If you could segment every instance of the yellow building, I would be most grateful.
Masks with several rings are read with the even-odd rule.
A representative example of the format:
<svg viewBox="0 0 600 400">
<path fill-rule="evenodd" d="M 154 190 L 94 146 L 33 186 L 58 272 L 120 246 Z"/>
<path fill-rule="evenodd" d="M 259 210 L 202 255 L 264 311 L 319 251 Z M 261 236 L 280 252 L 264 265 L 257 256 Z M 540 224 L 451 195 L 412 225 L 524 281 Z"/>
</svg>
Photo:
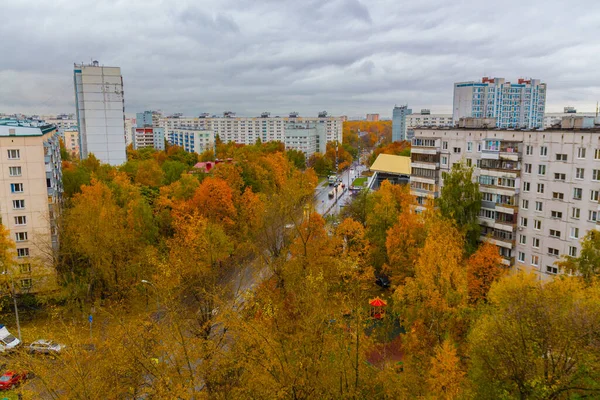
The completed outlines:
<svg viewBox="0 0 600 400">
<path fill-rule="evenodd" d="M 68 152 L 74 159 L 78 159 L 80 155 L 79 140 L 79 132 L 76 130 L 65 130 L 64 133 L 64 141 L 65 147 Z"/>
<path fill-rule="evenodd" d="M 48 125 L 40 127 L 30 126 L 26 123 L 15 121 L 0 121 L 0 215 L 2 224 L 8 229 L 11 238 L 16 244 L 16 253 L 18 267 L 9 271 L 17 289 L 23 292 L 33 293 L 50 290 L 56 287 L 56 275 L 53 263 L 54 255 L 58 249 L 58 235 L 56 224 L 62 192 L 62 175 L 59 142 L 59 137 L 54 126 Z"/>
</svg>

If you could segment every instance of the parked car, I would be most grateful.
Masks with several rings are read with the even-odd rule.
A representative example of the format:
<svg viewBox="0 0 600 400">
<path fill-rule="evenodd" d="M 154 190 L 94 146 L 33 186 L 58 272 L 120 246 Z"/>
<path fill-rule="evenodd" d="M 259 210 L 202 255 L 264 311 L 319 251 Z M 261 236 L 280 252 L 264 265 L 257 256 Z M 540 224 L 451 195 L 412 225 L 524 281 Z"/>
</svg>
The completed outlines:
<svg viewBox="0 0 600 400">
<path fill-rule="evenodd" d="M 30 353 L 47 354 L 58 354 L 64 349 L 64 345 L 56 343 L 52 341 L 48 340 L 41 339 L 31 343 L 28 347 Z"/>
<path fill-rule="evenodd" d="M 21 343 L 19 339 L 12 335 L 5 326 L 0 324 L 0 352 L 4 352 L 8 350 L 11 350 L 18 346 Z"/>
<path fill-rule="evenodd" d="M 9 370 L 4 373 L 0 378 L 0 390 L 9 390 L 19 385 L 28 378 L 29 373 L 25 372 L 17 372 Z"/>
</svg>

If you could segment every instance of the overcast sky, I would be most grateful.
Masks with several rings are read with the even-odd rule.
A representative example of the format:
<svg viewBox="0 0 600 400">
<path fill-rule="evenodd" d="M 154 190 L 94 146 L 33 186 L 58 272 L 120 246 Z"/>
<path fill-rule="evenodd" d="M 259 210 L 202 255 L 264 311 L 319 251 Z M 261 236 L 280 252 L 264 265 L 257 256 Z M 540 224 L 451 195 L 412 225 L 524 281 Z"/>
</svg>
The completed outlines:
<svg viewBox="0 0 600 400">
<path fill-rule="evenodd" d="M 476 0 L 412 0 L 216 0 L 212 1 L 148 0 L 1 0 L 3 18 L 0 24 L 0 112 L 50 113 L 74 112 L 73 63 L 94 59 L 107 66 L 121 66 L 125 88 L 126 113 L 130 114 L 147 109 L 196 115 L 202 112 L 219 113 L 227 109 L 249 117 L 265 110 L 277 115 L 297 110 L 302 115 L 314 115 L 324 109 L 330 114 L 356 116 L 371 112 L 389 116 L 394 104 L 408 104 L 412 109 L 429 108 L 434 112 L 451 113 L 453 82 L 479 79 L 485 74 L 515 80 L 519 77 L 538 77 L 548 84 L 547 111 L 562 111 L 562 106 L 573 105 L 581 111 L 593 111 L 600 96 L 600 0 L 505 0 L 496 2 Z"/>
</svg>

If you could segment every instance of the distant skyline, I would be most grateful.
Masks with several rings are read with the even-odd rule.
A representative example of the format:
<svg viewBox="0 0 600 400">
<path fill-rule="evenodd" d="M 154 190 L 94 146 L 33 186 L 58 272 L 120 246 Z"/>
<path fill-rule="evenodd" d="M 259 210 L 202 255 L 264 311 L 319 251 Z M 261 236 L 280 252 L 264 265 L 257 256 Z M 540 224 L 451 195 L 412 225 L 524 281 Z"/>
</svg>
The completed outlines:
<svg viewBox="0 0 600 400">
<path fill-rule="evenodd" d="M 120 0 L 61 2 L 42 0 L 4 0 L 2 7 L 5 18 L 0 26 L 3 49 L 0 61 L 0 111 L 46 114 L 74 113 L 73 63 L 97 61 L 106 66 L 121 66 L 124 82 L 126 115 L 149 109 L 195 116 L 203 112 L 217 115 L 228 109 L 242 116 L 258 115 L 264 110 L 280 116 L 295 111 L 310 117 L 325 109 L 331 115 L 359 116 L 378 112 L 382 118 L 390 118 L 395 104 L 407 104 L 416 112 L 425 107 L 436 113 L 452 113 L 453 82 L 479 80 L 482 76 L 503 77 L 513 82 L 520 77 L 539 78 L 548 85 L 546 112 L 561 112 L 564 106 L 573 106 L 581 112 L 593 112 L 600 97 L 600 44 L 597 40 L 600 3 L 595 1 L 506 1 L 494 8 L 475 0 L 455 2 L 432 0 L 400 4 L 390 0 L 263 0 L 175 1 L 150 0 L 138 3 Z"/>
</svg>

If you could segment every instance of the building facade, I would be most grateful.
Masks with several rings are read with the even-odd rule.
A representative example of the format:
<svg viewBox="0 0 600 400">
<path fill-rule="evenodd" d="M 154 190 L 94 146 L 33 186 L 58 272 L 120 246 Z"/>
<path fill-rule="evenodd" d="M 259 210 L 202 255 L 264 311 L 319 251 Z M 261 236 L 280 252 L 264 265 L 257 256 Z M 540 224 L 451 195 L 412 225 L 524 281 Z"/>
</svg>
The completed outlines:
<svg viewBox="0 0 600 400">
<path fill-rule="evenodd" d="M 544 118 L 544 129 L 549 129 L 556 125 L 559 125 L 564 117 L 573 117 L 571 116 L 580 117 L 589 117 L 593 118 L 599 116 L 594 112 L 588 112 L 578 113 L 574 107 L 564 107 L 563 113 L 545 113 Z"/>
<path fill-rule="evenodd" d="M 137 113 L 136 118 L 136 128 L 133 129 L 133 145 L 134 149 L 148 148 L 148 147 L 163 151 L 165 148 L 165 135 L 164 128 L 158 126 L 158 120 L 155 116 L 155 113 L 151 111 L 146 111 L 142 113 Z"/>
<path fill-rule="evenodd" d="M 406 124 L 408 130 L 413 129 L 419 127 L 449 127 L 453 126 L 453 118 L 452 114 L 432 114 L 428 109 L 422 109 L 420 113 L 411 113 L 406 116 Z"/>
<path fill-rule="evenodd" d="M 392 123 L 392 142 L 407 140 L 407 125 L 406 120 L 407 116 L 411 114 L 412 110 L 407 108 L 409 106 L 395 106 L 393 110 Z"/>
<path fill-rule="evenodd" d="M 298 122 L 294 123 L 287 123 L 285 127 L 285 148 L 301 151 L 304 153 L 307 160 L 314 154 L 317 152 L 325 153 L 326 149 L 326 134 L 324 125 L 313 122 Z"/>
<path fill-rule="evenodd" d="M 544 119 L 546 96 L 546 84 L 537 79 L 518 79 L 517 83 L 506 82 L 504 78 L 492 78 L 484 77 L 481 82 L 459 82 L 454 84 L 453 119 L 455 124 L 462 118 L 495 118 L 497 128 L 506 129 L 510 128 L 519 129 L 536 129 L 544 127 Z"/>
<path fill-rule="evenodd" d="M 366 121 L 373 122 L 379 121 L 379 114 L 366 114 Z"/>
<path fill-rule="evenodd" d="M 79 133 L 77 129 L 73 130 L 63 130 L 62 136 L 66 150 L 73 158 L 80 158 L 79 142 Z"/>
<path fill-rule="evenodd" d="M 40 292 L 54 289 L 57 285 L 52 255 L 58 248 L 57 218 L 60 212 L 59 207 L 63 191 L 59 136 L 54 126 L 33 127 L 23 123 L 15 126 L 0 125 L 0 203 L 1 223 L 8 229 L 11 238 L 16 244 L 16 268 L 10 272 L 16 288 L 23 292 Z"/>
<path fill-rule="evenodd" d="M 102 162 L 112 165 L 120 165 L 126 162 L 124 100 L 123 83 L 120 68 L 99 66 L 98 62 L 94 61 L 91 65 L 75 64 L 74 69 L 74 76 L 75 98 L 77 112 L 78 128 L 80 135 L 80 153 L 82 158 L 87 158 L 91 152 Z"/>
<path fill-rule="evenodd" d="M 562 254 L 578 256 L 581 248 L 580 241 L 588 230 L 600 228 L 598 224 L 600 179 L 600 125 L 590 129 L 555 129 L 547 131 L 525 130 L 442 128 L 417 129 L 413 140 L 412 153 L 411 193 L 415 195 L 419 204 L 424 205 L 427 198 L 438 198 L 443 183 L 442 174 L 449 171 L 453 164 L 463 160 L 474 167 L 483 197 L 481 213 L 479 219 L 482 230 L 482 240 L 489 240 L 499 247 L 505 265 L 536 272 L 541 278 L 556 274 L 558 270 L 554 264 Z"/>
<path fill-rule="evenodd" d="M 174 128 L 169 130 L 167 134 L 167 139 L 170 144 L 182 147 L 185 151 L 200 154 L 208 150 L 214 150 L 215 144 L 215 135 L 213 131 L 187 127 L 182 127 L 180 128 Z"/>
<path fill-rule="evenodd" d="M 329 117 L 322 113 L 317 117 L 301 117 L 295 113 L 291 113 L 288 117 L 270 117 L 268 113 L 263 113 L 262 117 L 237 117 L 232 113 L 228 112 L 222 117 L 212 117 L 205 115 L 198 117 L 187 117 L 180 115 L 161 117 L 159 123 L 168 136 L 172 129 L 183 128 L 189 128 L 212 131 L 225 143 L 232 142 L 249 145 L 255 143 L 259 139 L 263 142 L 278 141 L 285 143 L 285 132 L 287 124 L 308 123 L 320 124 L 324 128 L 326 143 L 335 141 L 342 142 L 343 122 L 341 117 Z M 319 151 L 325 152 L 325 147 L 321 145 Z"/>
</svg>

